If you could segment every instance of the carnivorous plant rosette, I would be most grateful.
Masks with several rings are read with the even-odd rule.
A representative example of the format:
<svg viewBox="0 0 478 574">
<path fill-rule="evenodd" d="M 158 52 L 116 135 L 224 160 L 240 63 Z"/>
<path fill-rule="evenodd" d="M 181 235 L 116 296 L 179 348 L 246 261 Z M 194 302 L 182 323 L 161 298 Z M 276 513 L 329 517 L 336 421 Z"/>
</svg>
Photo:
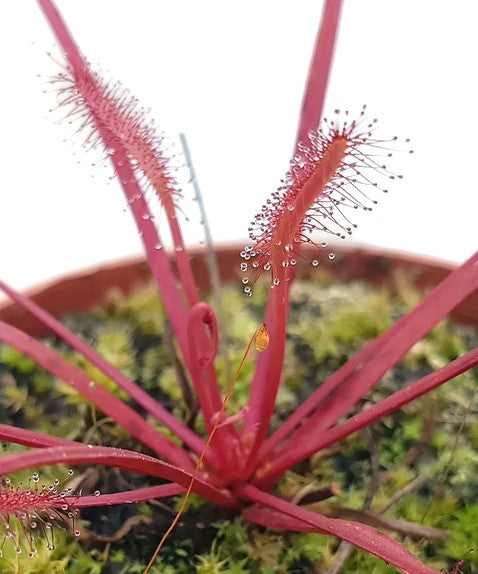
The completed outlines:
<svg viewBox="0 0 478 574">
<path fill-rule="evenodd" d="M 79 352 L 126 393 L 130 401 L 123 401 L 47 346 L 11 325 L 0 323 L 0 341 L 14 347 L 75 390 L 149 449 L 152 455 L 111 447 L 95 446 L 8 425 L 0 425 L 0 440 L 26 446 L 32 449 L 0 457 L 0 515 L 0 548 L 10 538 L 19 548 L 18 535 L 9 527 L 12 516 L 20 520 L 32 554 L 36 551 L 34 532 L 42 525 L 48 529 L 58 516 L 75 519 L 80 508 L 156 499 L 192 492 L 215 504 L 238 512 L 248 521 L 270 528 L 324 534 L 340 538 L 383 559 L 403 572 L 418 574 L 435 573 L 394 539 L 368 525 L 317 514 L 279 496 L 273 489 L 287 470 L 478 364 L 477 348 L 353 416 L 342 419 L 403 355 L 478 286 L 478 253 L 454 271 L 412 311 L 363 348 L 316 389 L 272 434 L 269 430 L 283 369 L 290 287 L 293 282 L 295 265 L 303 243 L 316 245 L 318 258 L 330 255 L 314 232 L 342 238 L 353 232 L 353 210 L 370 210 L 391 181 L 400 178 L 388 165 L 394 147 L 404 147 L 396 138 L 385 140 L 375 137 L 376 119 L 368 120 L 365 106 L 356 113 L 336 110 L 320 122 L 342 1 L 327 0 L 310 69 L 295 154 L 282 185 L 257 215 L 250 229 L 251 243 L 244 248 L 241 266 L 247 295 L 260 274 L 270 276 L 269 300 L 264 321 L 252 335 L 240 365 L 225 394 L 221 394 L 214 362 L 218 351 L 219 329 L 214 308 L 200 300 L 179 224 L 178 210 L 181 194 L 160 140 L 134 98 L 118 84 L 108 85 L 92 69 L 79 50 L 52 0 L 37 0 L 65 54 L 66 62 L 55 81 L 59 101 L 71 119 L 78 119 L 85 134 L 86 147 L 102 147 L 113 166 L 142 239 L 146 257 L 163 302 L 188 376 L 198 398 L 207 431 L 207 439 L 185 424 L 45 310 L 1 281 L 0 288 L 16 303 L 30 312 L 66 343 Z M 107 465 L 166 480 L 166 484 L 113 494 L 79 495 L 55 485 L 39 487 L 36 473 L 29 487 L 13 486 L 6 476 L 21 470 L 57 464 L 80 465 Z M 247 408 L 228 418 L 224 410 L 235 380 L 254 346 L 258 352 Z M 145 196 L 151 189 L 156 193 L 167 216 L 177 265 L 177 275 L 173 270 Z M 132 402 L 171 431 L 167 437 L 128 403 Z"/>
</svg>

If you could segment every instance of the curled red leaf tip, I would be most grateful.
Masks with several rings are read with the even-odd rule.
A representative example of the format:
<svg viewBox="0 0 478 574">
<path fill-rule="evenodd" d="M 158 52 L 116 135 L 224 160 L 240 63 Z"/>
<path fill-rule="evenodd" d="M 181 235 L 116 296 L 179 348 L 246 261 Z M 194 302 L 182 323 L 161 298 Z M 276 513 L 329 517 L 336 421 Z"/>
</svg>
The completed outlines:
<svg viewBox="0 0 478 574">
<path fill-rule="evenodd" d="M 202 369 L 211 365 L 215 358 L 218 350 L 218 328 L 216 316 L 211 306 L 203 302 L 200 302 L 193 306 L 189 314 L 187 331 L 189 348 L 191 361 L 194 367 Z"/>
</svg>

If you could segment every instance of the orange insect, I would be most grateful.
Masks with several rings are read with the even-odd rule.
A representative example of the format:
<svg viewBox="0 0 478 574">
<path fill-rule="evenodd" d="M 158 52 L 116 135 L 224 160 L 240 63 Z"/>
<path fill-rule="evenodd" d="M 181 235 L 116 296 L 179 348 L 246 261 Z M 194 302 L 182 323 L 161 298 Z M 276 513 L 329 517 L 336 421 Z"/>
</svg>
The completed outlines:
<svg viewBox="0 0 478 574">
<path fill-rule="evenodd" d="M 261 352 L 267 349 L 269 342 L 270 337 L 265 323 L 263 323 L 259 329 L 256 336 L 255 341 L 257 351 Z"/>
</svg>

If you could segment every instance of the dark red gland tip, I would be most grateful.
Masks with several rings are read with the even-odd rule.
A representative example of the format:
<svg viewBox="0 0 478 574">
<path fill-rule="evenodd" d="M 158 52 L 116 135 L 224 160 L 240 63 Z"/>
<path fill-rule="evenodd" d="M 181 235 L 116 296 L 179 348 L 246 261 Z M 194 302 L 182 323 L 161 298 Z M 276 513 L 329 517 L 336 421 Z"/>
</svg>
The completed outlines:
<svg viewBox="0 0 478 574">
<path fill-rule="evenodd" d="M 287 266 L 296 264 L 300 243 L 310 243 L 322 249 L 328 246 L 326 242 L 317 243 L 310 235 L 315 232 L 323 232 L 343 240 L 357 226 L 351 222 L 347 214 L 348 209 L 370 211 L 377 202 L 373 195 L 376 191 L 387 192 L 386 182 L 403 177 L 390 171 L 382 159 L 392 157 L 393 151 L 387 146 L 399 138 L 384 140 L 374 138 L 377 120 L 366 121 L 364 106 L 357 120 L 350 121 L 348 111 L 335 110 L 333 120 L 324 119 L 318 131 L 310 133 L 308 145 L 300 144 L 282 184 L 257 214 L 249 229 L 249 234 L 253 244 L 245 247 L 240 256 L 244 259 L 240 269 L 251 276 L 243 279 L 246 294 L 251 295 L 250 283 L 254 283 L 263 271 L 271 271 L 271 287 L 277 286 L 287 278 Z M 313 266 L 318 265 L 318 260 L 313 260 Z M 335 256 L 329 253 L 331 259 Z"/>
<path fill-rule="evenodd" d="M 53 527 L 56 526 L 65 532 L 67 523 L 71 523 L 75 535 L 79 536 L 80 532 L 75 529 L 75 521 L 78 515 L 78 510 L 71 507 L 71 497 L 75 496 L 72 489 L 60 490 L 60 481 L 56 480 L 49 486 L 39 484 L 39 473 L 34 473 L 27 486 L 20 485 L 14 485 L 8 477 L 0 478 L 0 559 L 3 555 L 3 548 L 6 541 L 11 540 L 18 555 L 22 552 L 22 548 L 20 535 L 25 534 L 28 547 L 28 554 L 31 558 L 36 554 L 35 539 L 36 533 L 45 535 L 48 550 L 55 549 Z M 67 475 L 72 476 L 73 471 L 69 471 Z"/>
</svg>

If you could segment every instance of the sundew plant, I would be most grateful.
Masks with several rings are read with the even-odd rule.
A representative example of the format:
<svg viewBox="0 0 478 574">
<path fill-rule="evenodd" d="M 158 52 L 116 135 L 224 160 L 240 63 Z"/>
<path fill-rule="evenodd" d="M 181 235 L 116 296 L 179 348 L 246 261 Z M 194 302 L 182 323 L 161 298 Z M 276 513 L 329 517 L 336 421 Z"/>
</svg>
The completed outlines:
<svg viewBox="0 0 478 574">
<path fill-rule="evenodd" d="M 339 538 L 377 556 L 404 573 L 419 574 L 438 573 L 405 549 L 400 542 L 366 524 L 321 515 L 281 496 L 276 487 L 282 476 L 290 469 L 478 364 L 478 348 L 359 412 L 346 417 L 357 404 L 409 350 L 478 286 L 478 253 L 451 273 L 432 293 L 324 381 L 319 381 L 316 390 L 272 433 L 270 424 L 283 372 L 290 289 L 302 245 L 309 244 L 317 251 L 311 265 L 319 264 L 327 237 L 345 238 L 354 231 L 353 212 L 370 211 L 389 185 L 402 185 L 401 176 L 393 171 L 393 153 L 409 153 L 409 142 L 377 137 L 376 122 L 365 107 L 351 101 L 351 111 L 335 110 L 325 118 L 321 117 L 341 7 L 340 0 L 327 0 L 311 65 L 299 126 L 296 151 L 282 182 L 254 219 L 249 229 L 250 240 L 241 253 L 244 291 L 251 297 L 258 277 L 268 277 L 268 302 L 263 323 L 252 333 L 241 362 L 225 393 L 221 392 L 215 367 L 220 337 L 215 309 L 200 299 L 180 227 L 181 192 L 159 137 L 134 97 L 118 83 L 108 84 L 88 65 L 52 0 L 37 0 L 66 58 L 53 81 L 64 116 L 77 122 L 86 148 L 99 147 L 111 162 L 144 245 L 146 257 L 166 311 L 184 367 L 198 399 L 206 430 L 204 436 L 180 420 L 134 382 L 31 300 L 1 282 L 1 290 L 96 367 L 128 395 L 126 402 L 47 346 L 7 323 L 0 322 L 0 341 L 15 348 L 68 385 L 144 445 L 152 454 L 82 443 L 0 423 L 0 440 L 31 448 L 0 457 L 0 550 L 11 543 L 21 551 L 19 537 L 25 534 L 31 556 L 38 552 L 38 539 L 61 515 L 74 524 L 81 508 L 136 502 L 192 493 L 242 516 L 244 520 L 272 529 L 317 533 Z M 58 485 L 42 486 L 37 473 L 44 467 L 59 464 L 115 467 L 164 480 L 161 485 L 110 494 L 81 495 Z M 225 408 L 241 368 L 256 356 L 247 407 L 227 417 Z M 153 193 L 157 195 L 169 223 L 177 271 L 173 270 L 147 199 Z M 15 484 L 9 475 L 27 469 L 36 469 L 28 485 Z M 145 572 L 153 566 L 160 544 Z"/>
</svg>

